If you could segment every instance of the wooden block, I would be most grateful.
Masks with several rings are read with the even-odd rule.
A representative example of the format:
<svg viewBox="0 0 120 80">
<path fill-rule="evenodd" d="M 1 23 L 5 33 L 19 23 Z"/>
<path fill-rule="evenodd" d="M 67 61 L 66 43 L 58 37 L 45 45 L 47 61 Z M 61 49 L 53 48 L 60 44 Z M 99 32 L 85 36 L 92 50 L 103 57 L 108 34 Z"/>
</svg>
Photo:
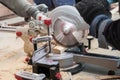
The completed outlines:
<svg viewBox="0 0 120 80">
<path fill-rule="evenodd" d="M 58 45 L 56 46 L 52 49 L 53 54 L 54 53 L 60 54 L 63 53 L 66 49 L 66 48 L 59 45 Z"/>
</svg>

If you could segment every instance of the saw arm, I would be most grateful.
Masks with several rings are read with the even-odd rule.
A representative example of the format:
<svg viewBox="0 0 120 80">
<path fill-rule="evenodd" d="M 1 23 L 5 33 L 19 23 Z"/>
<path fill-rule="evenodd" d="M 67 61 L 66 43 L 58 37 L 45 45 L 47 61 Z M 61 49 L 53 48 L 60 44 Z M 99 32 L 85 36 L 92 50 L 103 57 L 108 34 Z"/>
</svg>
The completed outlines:
<svg viewBox="0 0 120 80">
<path fill-rule="evenodd" d="M 34 5 L 30 3 L 26 0 L 0 0 L 0 4 L 1 3 L 11 10 L 19 16 L 27 18 L 32 17 L 35 19 L 39 19 L 39 17 L 43 16 L 42 11 L 45 12 L 49 9 L 48 8 L 45 4 L 35 5 Z"/>
</svg>

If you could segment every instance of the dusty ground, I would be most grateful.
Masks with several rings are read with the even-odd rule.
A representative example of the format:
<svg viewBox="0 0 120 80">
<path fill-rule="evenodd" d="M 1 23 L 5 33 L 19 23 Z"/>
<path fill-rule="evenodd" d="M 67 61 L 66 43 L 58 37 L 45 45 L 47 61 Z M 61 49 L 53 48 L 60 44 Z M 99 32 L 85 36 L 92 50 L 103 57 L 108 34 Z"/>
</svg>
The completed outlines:
<svg viewBox="0 0 120 80">
<path fill-rule="evenodd" d="M 16 39 L 16 37 L 15 33 L 12 33 L 0 32 L 0 80 L 17 80 L 14 78 L 14 74 L 19 71 L 21 70 L 25 70 L 27 71 L 31 70 L 31 66 L 27 65 L 24 59 L 26 58 L 26 54 L 23 50 L 23 44 L 24 44 L 22 40 L 20 38 Z M 66 73 L 62 72 L 63 79 L 66 80 L 100 80 L 109 76 L 105 75 L 107 74 L 108 70 L 101 68 L 98 67 L 94 65 L 85 64 L 85 69 L 81 72 L 77 74 L 70 77 L 71 76 L 67 74 L 69 73 Z M 88 51 L 91 51 L 89 52 L 102 53 L 111 55 L 115 55 L 120 57 L 120 52 L 116 50 L 112 51 L 113 50 L 107 50 L 98 48 L 98 46 L 96 45 L 98 45 L 96 40 L 93 40 L 92 43 L 92 49 Z M 120 70 L 117 70 L 116 73 L 116 75 L 120 76 Z M 117 17 L 115 16 L 114 18 L 118 18 L 118 15 Z M 120 80 L 120 77 L 119 79 L 115 79 L 116 80 Z M 114 79 L 109 79 L 109 80 L 113 80 Z"/>
<path fill-rule="evenodd" d="M 23 70 L 27 68 L 29 66 L 24 62 L 24 58 L 26 57 L 26 55 L 23 50 L 23 41 L 20 39 L 16 39 L 16 35 L 13 33 L 8 33 L 0 32 L 0 80 L 15 80 L 14 77 L 15 72 L 19 70 Z"/>
</svg>

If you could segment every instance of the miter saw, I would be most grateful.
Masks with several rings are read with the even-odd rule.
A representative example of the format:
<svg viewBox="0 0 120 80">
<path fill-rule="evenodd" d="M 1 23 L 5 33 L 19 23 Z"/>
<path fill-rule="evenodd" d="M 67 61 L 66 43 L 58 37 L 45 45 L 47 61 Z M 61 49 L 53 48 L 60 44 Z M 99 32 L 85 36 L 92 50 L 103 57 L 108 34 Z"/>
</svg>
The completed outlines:
<svg viewBox="0 0 120 80">
<path fill-rule="evenodd" d="M 104 67 L 109 69 L 110 71 L 109 70 L 108 74 L 115 74 L 114 70 L 116 70 L 119 66 L 120 68 L 120 58 L 118 57 L 104 55 L 100 55 L 92 53 L 88 53 L 83 50 L 84 46 L 83 45 L 84 40 L 88 38 L 87 37 L 89 26 L 83 19 L 75 7 L 71 6 L 68 6 L 64 5 L 66 6 L 61 6 L 56 8 L 50 12 L 49 13 L 46 19 L 43 20 L 44 23 L 47 27 L 48 32 L 48 36 L 42 36 L 31 39 L 34 45 L 34 51 L 33 55 L 31 59 L 31 63 L 33 67 L 33 73 L 38 73 L 36 74 L 44 73 L 48 79 L 56 80 L 60 80 L 61 78 L 60 74 L 59 73 L 60 70 L 59 67 L 63 67 L 65 68 L 71 66 L 75 63 L 79 63 L 81 62 L 88 63 Z M 64 52 L 60 54 L 56 54 L 52 52 L 52 49 L 51 40 L 54 40 L 53 39 L 59 44 L 62 46 L 67 48 Z M 47 42 L 47 44 L 40 48 L 38 48 L 37 43 L 39 43 L 40 42 Z M 16 75 L 17 76 L 21 75 L 21 73 Z"/>
<path fill-rule="evenodd" d="M 48 13 L 48 15 L 44 20 L 38 21 L 37 20 L 31 21 L 29 25 L 31 29 L 34 27 L 38 26 L 41 22 L 42 23 L 47 26 L 45 26 L 48 32 L 46 33 L 49 35 L 45 36 L 42 36 L 34 38 L 32 40 L 34 47 L 34 52 L 32 57 L 29 61 L 29 65 L 30 63 L 33 67 L 33 73 L 37 73 L 38 74 L 43 73 L 45 74 L 47 78 L 55 80 L 59 80 L 60 79 L 60 75 L 58 76 L 60 69 L 59 71 L 59 67 L 66 67 L 70 66 L 74 64 L 73 61 L 73 55 L 74 54 L 65 52 L 57 55 L 58 54 L 52 53 L 52 47 L 51 40 L 53 40 L 53 39 L 58 43 L 65 47 L 71 47 L 79 45 L 79 43 L 82 43 L 83 41 L 87 36 L 84 34 L 88 31 L 85 31 L 90 27 L 85 22 L 78 12 L 75 8 L 76 7 L 70 6 L 62 6 L 55 9 Z M 47 42 L 47 44 L 40 48 L 39 49 L 37 43 L 41 43 L 39 42 Z M 22 71 L 21 73 L 15 75 L 19 77 L 23 75 Z M 67 40 L 71 39 L 70 40 L 70 41 Z M 72 14 L 73 13 L 75 14 Z M 81 27 L 82 26 L 84 27 Z"/>
</svg>

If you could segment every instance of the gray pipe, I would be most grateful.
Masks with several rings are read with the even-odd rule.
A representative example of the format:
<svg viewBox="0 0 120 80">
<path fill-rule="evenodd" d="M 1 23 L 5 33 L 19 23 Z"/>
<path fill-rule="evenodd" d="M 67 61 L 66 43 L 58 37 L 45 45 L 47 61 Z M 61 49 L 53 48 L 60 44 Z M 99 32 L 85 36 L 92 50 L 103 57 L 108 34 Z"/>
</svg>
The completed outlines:
<svg viewBox="0 0 120 80">
<path fill-rule="evenodd" d="M 27 18 L 31 16 L 36 19 L 36 16 L 39 12 L 40 14 L 40 12 L 36 6 L 34 6 L 26 0 L 0 0 L 0 4 L 1 3 L 10 9 L 14 12 L 19 16 Z"/>
</svg>

